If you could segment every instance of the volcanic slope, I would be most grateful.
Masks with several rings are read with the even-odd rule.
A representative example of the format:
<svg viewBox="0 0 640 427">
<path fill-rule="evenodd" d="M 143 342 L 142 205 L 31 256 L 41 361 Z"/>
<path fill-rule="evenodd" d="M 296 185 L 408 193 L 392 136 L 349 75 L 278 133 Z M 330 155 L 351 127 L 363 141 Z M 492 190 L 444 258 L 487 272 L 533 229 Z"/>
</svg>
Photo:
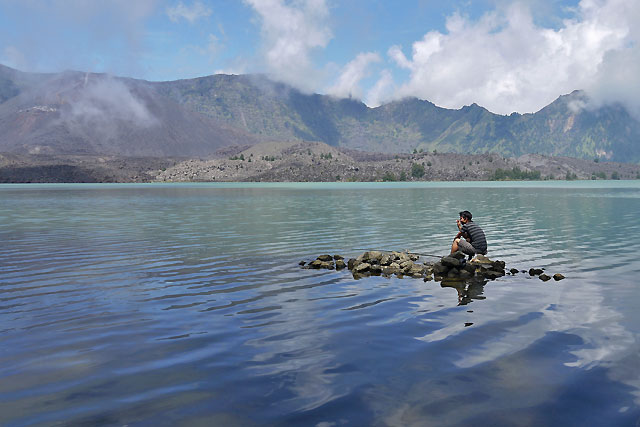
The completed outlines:
<svg viewBox="0 0 640 427">
<path fill-rule="evenodd" d="M 159 94 L 150 82 L 112 77 L 107 75 L 72 72 L 49 75 L 31 75 L 19 72 L 17 76 L 30 76 L 21 80 L 7 76 L 7 70 L 0 69 L 0 73 L 4 78 L 1 92 L 6 99 L 0 105 L 0 152 L 39 154 L 100 154 L 126 156 L 166 157 L 177 156 L 188 157 L 207 156 L 227 145 L 253 145 L 258 141 L 254 136 L 211 117 L 190 110 Z"/>
</svg>

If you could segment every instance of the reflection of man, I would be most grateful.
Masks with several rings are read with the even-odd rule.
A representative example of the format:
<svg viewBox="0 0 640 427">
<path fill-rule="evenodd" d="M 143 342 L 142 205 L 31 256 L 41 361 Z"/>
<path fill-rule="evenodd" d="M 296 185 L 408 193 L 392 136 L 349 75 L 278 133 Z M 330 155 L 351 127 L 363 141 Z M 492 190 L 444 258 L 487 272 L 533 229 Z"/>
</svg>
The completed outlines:
<svg viewBox="0 0 640 427">
<path fill-rule="evenodd" d="M 485 235 L 482 229 L 477 224 L 472 221 L 472 214 L 466 210 L 459 213 L 460 217 L 457 221 L 457 224 L 459 231 L 454 240 L 451 251 L 453 253 L 459 250 L 471 257 L 477 254 L 487 254 L 487 244 Z"/>
<path fill-rule="evenodd" d="M 484 287 L 487 282 L 487 279 L 476 279 L 478 278 L 462 282 L 458 281 L 443 281 L 440 286 L 444 288 L 447 287 L 455 288 L 458 294 L 458 305 L 466 305 L 475 300 L 484 300 L 485 298 L 483 295 Z"/>
</svg>

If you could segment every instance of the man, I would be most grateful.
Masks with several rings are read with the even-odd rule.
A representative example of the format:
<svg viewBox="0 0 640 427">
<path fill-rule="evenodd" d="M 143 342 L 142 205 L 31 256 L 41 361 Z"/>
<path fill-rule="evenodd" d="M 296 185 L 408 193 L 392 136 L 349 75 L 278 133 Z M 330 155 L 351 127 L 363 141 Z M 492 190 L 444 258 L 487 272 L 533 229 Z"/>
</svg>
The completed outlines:
<svg viewBox="0 0 640 427">
<path fill-rule="evenodd" d="M 457 221 L 457 224 L 459 231 L 455 238 L 451 250 L 451 254 L 459 250 L 468 255 L 470 259 L 477 254 L 487 254 L 487 244 L 485 235 L 482 229 L 477 224 L 472 221 L 472 214 L 466 210 L 459 213 L 460 217 Z"/>
</svg>

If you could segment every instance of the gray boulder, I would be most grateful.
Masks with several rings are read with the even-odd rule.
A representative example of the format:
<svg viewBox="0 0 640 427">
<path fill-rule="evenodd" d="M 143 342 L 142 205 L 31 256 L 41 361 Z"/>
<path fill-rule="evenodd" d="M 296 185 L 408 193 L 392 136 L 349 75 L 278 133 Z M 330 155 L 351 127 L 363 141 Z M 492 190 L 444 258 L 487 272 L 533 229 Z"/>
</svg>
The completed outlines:
<svg viewBox="0 0 640 427">
<path fill-rule="evenodd" d="M 433 270 L 434 274 L 439 275 L 443 275 L 447 273 L 449 269 L 449 268 L 440 262 L 433 264 Z"/>
<path fill-rule="evenodd" d="M 472 275 L 474 275 L 476 271 L 476 267 L 472 264 L 470 263 L 466 263 L 462 269 Z"/>
<path fill-rule="evenodd" d="M 457 268 L 461 267 L 462 263 L 461 263 L 460 259 L 456 258 L 452 256 L 446 256 L 441 259 L 441 263 L 445 266 L 451 268 Z"/>
<path fill-rule="evenodd" d="M 318 259 L 317 259 L 309 263 L 309 268 L 318 269 L 323 269 L 321 268 L 328 269 L 334 269 L 334 265 L 333 261 L 322 261 Z"/>
<path fill-rule="evenodd" d="M 386 275 L 391 275 L 396 273 L 400 271 L 396 263 L 394 268 L 394 264 L 393 264 L 389 266 L 383 266 L 382 269 L 382 273 Z"/>
<path fill-rule="evenodd" d="M 369 262 L 380 263 L 380 261 L 383 255 L 382 252 L 378 251 L 370 251 L 369 254 Z"/>
<path fill-rule="evenodd" d="M 364 262 L 362 262 L 360 263 L 351 270 L 356 273 L 362 273 L 367 271 L 371 268 L 371 264 Z"/>
<path fill-rule="evenodd" d="M 497 271 L 501 271 L 505 270 L 505 262 L 503 261 L 497 260 L 492 262 L 493 269 Z"/>
<path fill-rule="evenodd" d="M 534 276 L 539 275 L 543 273 L 543 270 L 541 269 L 534 268 L 530 268 L 528 272 L 530 276 Z"/>
<path fill-rule="evenodd" d="M 317 259 L 312 261 L 308 264 L 308 268 L 318 269 L 322 267 L 323 263 L 323 261 L 317 260 Z"/>
<path fill-rule="evenodd" d="M 373 274 L 381 274 L 382 272 L 383 267 L 381 265 L 377 264 L 371 264 L 370 268 L 370 272 Z"/>
<path fill-rule="evenodd" d="M 392 254 L 394 257 L 396 261 L 401 261 L 399 262 L 406 261 L 410 261 L 410 259 L 408 255 L 406 253 L 402 252 L 392 252 Z"/>
<path fill-rule="evenodd" d="M 486 270 L 481 273 L 483 277 L 488 278 L 486 279 L 494 280 L 505 275 L 504 272 L 500 271 L 490 270 Z"/>
</svg>

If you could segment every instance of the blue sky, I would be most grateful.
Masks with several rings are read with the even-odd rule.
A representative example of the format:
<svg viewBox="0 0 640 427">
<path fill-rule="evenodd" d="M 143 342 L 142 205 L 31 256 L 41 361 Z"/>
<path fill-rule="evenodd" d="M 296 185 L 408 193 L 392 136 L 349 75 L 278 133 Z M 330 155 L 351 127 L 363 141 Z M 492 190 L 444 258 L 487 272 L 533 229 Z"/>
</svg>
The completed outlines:
<svg viewBox="0 0 640 427">
<path fill-rule="evenodd" d="M 53 72 L 69 69 L 100 72 L 157 81 L 190 78 L 219 73 L 263 73 L 305 91 L 363 99 L 370 107 L 411 95 L 452 109 L 474 102 L 500 114 L 535 112 L 559 96 L 577 89 L 587 90 L 596 104 L 620 102 L 638 113 L 640 74 L 639 34 L 640 4 L 637 0 L 455 0 L 451 1 L 419 0 L 177 0 L 0 0 L 0 63 L 26 71 Z"/>
</svg>

